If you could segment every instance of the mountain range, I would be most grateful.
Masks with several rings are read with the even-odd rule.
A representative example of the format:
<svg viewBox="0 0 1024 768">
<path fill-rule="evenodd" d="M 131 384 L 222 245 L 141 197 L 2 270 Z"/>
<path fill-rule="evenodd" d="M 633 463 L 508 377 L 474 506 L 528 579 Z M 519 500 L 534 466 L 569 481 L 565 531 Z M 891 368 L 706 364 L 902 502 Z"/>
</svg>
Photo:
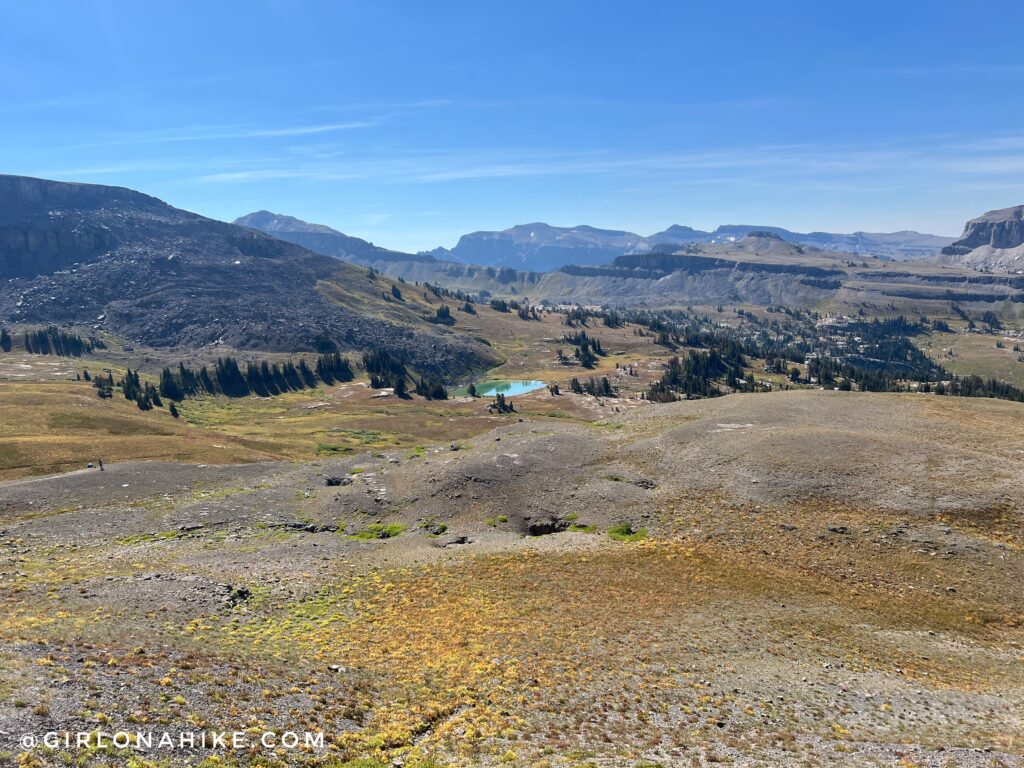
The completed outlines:
<svg viewBox="0 0 1024 768">
<path fill-rule="evenodd" d="M 788 242 L 868 257 L 875 257 L 899 261 L 933 257 L 952 242 L 951 238 L 908 231 L 889 233 L 858 232 L 847 234 L 821 232 L 801 233 L 778 227 L 754 225 L 723 225 L 712 231 L 704 231 L 685 226 L 675 225 L 648 236 L 622 231 L 598 229 L 590 226 L 556 227 L 541 223 L 514 226 L 506 230 L 476 232 L 463 235 L 453 249 L 438 248 L 428 253 L 437 259 L 532 271 L 546 271 L 566 265 L 597 265 L 609 263 L 618 256 L 655 251 L 689 243 L 720 244 L 735 242 L 753 231 L 770 231 Z"/>
<path fill-rule="evenodd" d="M 778 227 L 747 225 L 723 225 L 710 232 L 676 224 L 647 237 L 626 231 L 600 229 L 592 226 L 558 227 L 543 223 L 522 224 L 502 231 L 480 231 L 463 235 L 453 249 L 438 248 L 413 255 L 389 250 L 322 225 L 306 222 L 291 216 L 259 211 L 235 219 L 234 224 L 250 227 L 300 245 L 319 253 L 368 264 L 391 261 L 444 261 L 529 272 L 546 272 L 568 265 L 599 265 L 611 263 L 618 256 L 671 249 L 675 246 L 696 243 L 717 245 L 735 242 L 752 232 L 770 232 L 791 243 L 814 246 L 822 249 L 899 261 L 933 257 L 953 242 L 952 238 L 913 232 L 836 234 L 823 232 L 801 233 Z"/>
<path fill-rule="evenodd" d="M 262 211 L 236 221 L 271 228 L 276 236 L 370 266 L 392 279 L 436 284 L 473 294 L 520 297 L 541 304 L 579 303 L 619 306 L 670 307 L 694 303 L 745 302 L 810 308 L 839 295 L 850 300 L 890 301 L 892 297 L 920 300 L 996 301 L 1021 296 L 1024 282 L 1008 277 L 985 277 L 919 258 L 896 265 L 891 258 L 866 260 L 840 251 L 836 243 L 852 248 L 865 242 L 889 244 L 904 254 L 952 239 L 914 233 L 879 235 L 799 235 L 777 227 L 726 226 L 707 233 L 678 225 L 645 239 L 627 232 L 581 227 L 565 230 L 542 224 L 526 225 L 501 233 L 479 233 L 462 237 L 463 253 L 479 253 L 476 264 L 454 260 L 454 250 L 413 255 L 390 251 L 325 227 Z M 521 259 L 516 253 L 527 253 L 526 264 L 549 266 L 545 270 L 517 269 L 507 265 Z M 833 248 L 791 241 L 799 237 L 818 240 Z"/>
<path fill-rule="evenodd" d="M 0 322 L 25 326 L 56 323 L 110 333 L 151 348 L 250 350 L 294 352 L 322 349 L 363 350 L 384 347 L 405 356 L 417 370 L 454 377 L 494 364 L 493 352 L 479 342 L 426 321 L 434 309 L 415 300 L 395 298 L 391 281 L 340 259 L 328 257 L 252 229 L 208 219 L 133 190 L 89 184 L 74 184 L 17 176 L 0 176 Z"/>
<path fill-rule="evenodd" d="M 894 298 L 930 302 L 1024 302 L 1024 276 L 985 274 L 977 269 L 1014 272 L 1024 246 L 1024 206 L 991 212 L 968 223 L 963 238 L 946 246 L 942 259 L 898 263 L 839 251 L 863 242 L 885 243 L 905 255 L 941 239 L 915 233 L 835 235 L 794 233 L 779 228 L 732 226 L 705 233 L 678 225 L 645 239 L 627 232 L 578 227 L 567 230 L 540 224 L 465 236 L 455 250 L 406 255 L 319 225 L 260 210 L 231 225 L 181 210 L 132 189 L 0 175 L 0 322 L 23 327 L 55 323 L 171 351 L 261 350 L 286 353 L 328 348 L 356 351 L 385 347 L 405 356 L 416 370 L 457 378 L 495 363 L 495 352 L 470 334 L 432 322 L 438 299 L 401 283 L 430 283 L 473 294 L 516 297 L 543 304 L 577 303 L 643 307 L 677 307 L 689 304 L 748 303 L 814 308 L 830 302 L 850 307 L 891 303 Z M 518 261 L 555 267 L 541 271 L 501 266 Z M 456 254 L 479 253 L 480 264 L 455 260 Z M 801 238 L 825 242 L 830 248 L 792 241 Z"/>
</svg>

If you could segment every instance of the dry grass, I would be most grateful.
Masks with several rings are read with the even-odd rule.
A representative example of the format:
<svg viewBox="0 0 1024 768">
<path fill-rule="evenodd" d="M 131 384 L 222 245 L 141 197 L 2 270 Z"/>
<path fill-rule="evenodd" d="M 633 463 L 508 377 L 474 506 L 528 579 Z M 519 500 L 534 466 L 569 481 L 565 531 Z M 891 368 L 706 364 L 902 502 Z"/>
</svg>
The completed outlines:
<svg viewBox="0 0 1024 768">
<path fill-rule="evenodd" d="M 486 411 L 489 400 L 435 401 L 374 397 L 375 392 L 359 382 L 266 398 L 201 397 L 178 405 L 182 418 L 174 421 L 163 408 L 144 413 L 119 396 L 103 402 L 88 382 L 70 380 L 85 367 L 95 372 L 112 366 L 100 359 L 72 360 L 22 354 L 5 358 L 0 390 L 5 416 L 0 422 L 0 480 L 77 469 L 95 460 L 155 459 L 207 463 L 229 463 L 275 459 L 310 459 L 460 440 L 488 431 L 502 420 Z M 496 354 L 506 362 L 491 372 L 492 377 L 535 378 L 559 383 L 565 392 L 569 378 L 609 375 L 627 399 L 660 373 L 658 362 L 670 352 L 632 334 L 632 328 L 611 329 L 601 326 L 583 330 L 601 339 L 608 354 L 593 371 L 560 365 L 554 355 L 559 348 L 571 356 L 572 347 L 556 340 L 569 330 L 558 315 L 544 315 L 541 321 L 522 321 L 514 315 L 480 307 L 476 316 L 453 310 L 460 330 L 491 339 Z M 545 389 L 514 400 L 521 415 L 591 420 L 608 415 L 589 398 L 553 397 Z M 407 302 L 394 308 L 397 317 L 427 311 L 434 305 L 422 300 L 422 290 L 409 285 Z M 642 375 L 634 378 L 616 372 L 615 364 L 638 364 Z M 115 376 L 124 370 L 113 365 Z"/>
<path fill-rule="evenodd" d="M 172 418 L 164 408 L 144 412 L 122 397 L 100 400 L 88 382 L 20 382 L 0 381 L 0 400 L 3 404 L 3 418 L 0 422 L 0 479 L 73 470 L 100 459 L 109 462 L 137 459 L 161 459 L 173 461 L 227 463 L 262 460 L 281 456 L 273 448 L 247 444 L 227 434 L 214 433 Z"/>
<path fill-rule="evenodd" d="M 1000 335 L 964 333 L 936 333 L 916 341 L 927 354 L 952 373 L 959 375 L 975 374 L 987 378 L 994 378 L 1009 382 L 1019 387 L 1024 387 L 1024 363 L 1018 360 L 1022 353 L 1012 351 L 1015 343 L 1024 346 L 1024 342 Z M 996 343 L 1000 339 L 1004 344 L 1004 348 L 997 348 Z"/>
</svg>

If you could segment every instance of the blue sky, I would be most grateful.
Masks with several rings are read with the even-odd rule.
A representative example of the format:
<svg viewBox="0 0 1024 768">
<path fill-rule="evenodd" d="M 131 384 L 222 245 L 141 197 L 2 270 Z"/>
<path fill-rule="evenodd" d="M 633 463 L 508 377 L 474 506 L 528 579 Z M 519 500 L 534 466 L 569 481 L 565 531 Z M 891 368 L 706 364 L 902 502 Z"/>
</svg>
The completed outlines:
<svg viewBox="0 0 1024 768">
<path fill-rule="evenodd" d="M 257 2 L 0 2 L 0 172 L 133 187 L 204 215 L 227 220 L 260 207 L 320 222 L 389 247 L 414 250 L 453 245 L 460 233 L 540 220 L 559 225 L 588 224 L 649 234 L 675 223 L 708 228 L 727 222 L 835 231 L 911 229 L 957 235 L 965 220 L 986 210 L 1024 203 L 1024 51 L 1014 30 L 1022 8 L 1015 2 L 661 2 Z"/>
</svg>

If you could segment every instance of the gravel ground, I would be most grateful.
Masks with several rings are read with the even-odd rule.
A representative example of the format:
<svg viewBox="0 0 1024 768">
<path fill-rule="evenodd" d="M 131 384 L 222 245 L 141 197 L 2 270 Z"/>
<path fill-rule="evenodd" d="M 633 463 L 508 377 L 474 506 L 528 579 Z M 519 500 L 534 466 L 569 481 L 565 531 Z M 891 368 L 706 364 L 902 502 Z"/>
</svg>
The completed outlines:
<svg viewBox="0 0 1024 768">
<path fill-rule="evenodd" d="M 136 461 L 0 486 L 0 754 L 15 759 L 21 734 L 95 729 L 280 728 L 323 730 L 326 749 L 262 754 L 273 765 L 315 765 L 362 755 L 410 766 L 429 754 L 444 764 L 587 765 L 1022 765 L 1024 569 L 1021 553 L 1024 422 L 1022 407 L 999 401 L 801 391 L 625 409 L 596 424 L 510 418 L 502 427 L 462 443 L 323 462 L 204 466 Z M 207 752 L 124 754 L 94 750 L 77 756 L 95 765 L 161 760 L 198 765 Z M 70 765 L 73 757 L 36 750 L 23 765 Z M 611 539 L 608 529 L 623 522 L 638 533 L 631 542 Z M 259 764 L 255 751 L 225 755 L 242 765 Z"/>
</svg>

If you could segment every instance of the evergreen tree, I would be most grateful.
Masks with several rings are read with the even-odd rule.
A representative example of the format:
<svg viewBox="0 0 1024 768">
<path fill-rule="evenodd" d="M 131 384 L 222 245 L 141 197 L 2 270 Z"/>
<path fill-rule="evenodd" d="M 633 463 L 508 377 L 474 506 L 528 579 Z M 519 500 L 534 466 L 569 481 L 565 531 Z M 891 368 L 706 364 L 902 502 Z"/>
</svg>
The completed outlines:
<svg viewBox="0 0 1024 768">
<path fill-rule="evenodd" d="M 516 412 L 514 406 L 511 400 L 507 400 L 503 393 L 496 393 L 494 401 L 488 406 L 488 410 L 496 412 L 499 414 L 510 413 Z"/>
<path fill-rule="evenodd" d="M 159 387 L 160 395 L 174 401 L 180 401 L 184 399 L 185 395 L 178 377 L 175 376 L 169 368 L 165 367 L 161 373 Z"/>
<path fill-rule="evenodd" d="M 286 384 L 289 390 L 296 391 L 303 389 L 305 385 L 301 378 L 295 365 L 290 359 L 283 367 L 283 372 Z"/>
<path fill-rule="evenodd" d="M 290 387 L 284 375 L 284 369 L 282 364 L 275 363 L 270 370 L 275 387 L 278 392 L 285 392 L 290 391 Z"/>
<path fill-rule="evenodd" d="M 455 321 L 451 314 L 450 307 L 446 305 L 442 305 L 436 310 L 435 317 L 430 321 L 438 324 L 449 325 L 453 325 Z"/>
<path fill-rule="evenodd" d="M 229 356 L 228 357 L 218 358 L 215 364 L 215 377 L 219 390 L 228 397 L 244 397 L 250 393 L 250 388 L 235 359 Z"/>
<path fill-rule="evenodd" d="M 200 370 L 198 378 L 198 386 L 199 390 L 208 394 L 215 394 L 217 390 L 214 382 L 208 371 L 206 366 L 202 366 Z"/>
<path fill-rule="evenodd" d="M 263 397 L 269 396 L 269 392 L 267 388 L 258 364 L 254 361 L 247 361 L 246 368 L 245 379 L 252 393 L 258 396 Z"/>
<path fill-rule="evenodd" d="M 417 381 L 414 392 L 419 395 L 428 399 L 436 399 L 443 400 L 448 398 L 446 389 L 438 379 L 428 376 L 424 376 Z"/>
<path fill-rule="evenodd" d="M 120 384 L 124 399 L 138 401 L 142 396 L 143 392 L 138 373 L 133 371 L 129 368 L 122 379 Z"/>
<path fill-rule="evenodd" d="M 23 342 L 25 350 L 31 354 L 54 355 L 72 357 L 79 357 L 96 349 L 105 348 L 103 342 L 97 339 L 83 339 L 78 335 L 65 332 L 54 326 L 50 326 L 44 329 L 25 332 Z"/>
<path fill-rule="evenodd" d="M 316 385 L 316 377 L 313 371 L 304 359 L 299 361 L 298 369 L 298 373 L 304 384 L 308 388 L 314 388 Z"/>
<path fill-rule="evenodd" d="M 328 355 L 322 355 L 317 359 L 316 368 L 316 375 L 327 385 L 339 382 L 351 381 L 354 377 L 354 373 L 350 361 L 339 353 Z M 364 354 L 364 365 L 366 358 Z M 382 386 L 390 386 L 386 384 Z"/>
<path fill-rule="evenodd" d="M 398 381 L 402 382 L 401 386 L 404 395 L 406 384 L 405 380 L 408 374 L 403 357 L 395 355 L 387 350 L 378 348 L 363 354 L 363 361 L 364 367 L 370 375 L 370 385 L 376 388 L 394 387 L 398 393 Z"/>
</svg>

